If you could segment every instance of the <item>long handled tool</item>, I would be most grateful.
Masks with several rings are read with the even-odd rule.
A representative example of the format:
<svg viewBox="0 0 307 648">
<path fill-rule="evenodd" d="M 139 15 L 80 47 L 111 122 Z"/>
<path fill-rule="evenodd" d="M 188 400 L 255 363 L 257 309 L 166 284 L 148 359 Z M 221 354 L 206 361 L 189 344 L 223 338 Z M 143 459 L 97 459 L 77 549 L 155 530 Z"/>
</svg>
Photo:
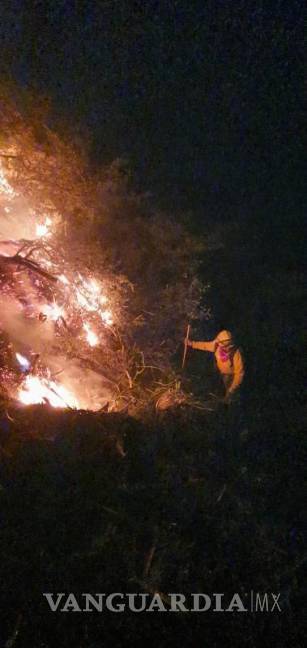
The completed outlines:
<svg viewBox="0 0 307 648">
<path fill-rule="evenodd" d="M 186 357 L 188 345 L 189 336 L 190 332 L 190 324 L 188 324 L 187 329 L 184 345 L 183 359 L 182 362 L 182 369 L 184 368 L 185 364 Z"/>
</svg>

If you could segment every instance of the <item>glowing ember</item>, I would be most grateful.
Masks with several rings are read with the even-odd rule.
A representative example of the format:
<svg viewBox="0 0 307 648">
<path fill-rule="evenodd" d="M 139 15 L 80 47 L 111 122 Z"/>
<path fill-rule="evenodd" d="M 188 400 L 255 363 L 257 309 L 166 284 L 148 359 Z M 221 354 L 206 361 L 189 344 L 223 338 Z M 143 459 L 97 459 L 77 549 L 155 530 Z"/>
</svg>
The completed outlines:
<svg viewBox="0 0 307 648">
<path fill-rule="evenodd" d="M 108 310 L 104 311 L 100 311 L 100 316 L 103 322 L 110 326 L 113 324 L 113 320 L 111 312 Z"/>
<path fill-rule="evenodd" d="M 96 346 L 99 342 L 99 338 L 98 337 L 95 333 L 90 327 L 89 324 L 85 323 L 84 323 L 83 327 L 86 332 L 86 335 L 87 341 L 91 347 L 92 347 Z"/>
<path fill-rule="evenodd" d="M 61 282 L 65 285 L 69 285 L 69 282 L 67 278 L 64 274 L 62 274 L 58 277 Z"/>
<path fill-rule="evenodd" d="M 47 216 L 44 223 L 36 225 L 36 236 L 40 238 L 43 237 L 48 236 L 51 234 L 49 230 L 50 227 L 52 223 L 51 219 L 48 217 Z"/>
<path fill-rule="evenodd" d="M 86 290 L 90 293 L 97 294 L 99 294 L 100 290 L 100 288 L 98 284 L 95 279 L 90 279 L 88 282 L 84 281 L 84 286 Z"/>
<path fill-rule="evenodd" d="M 16 194 L 14 190 L 8 182 L 4 174 L 2 169 L 0 167 L 0 192 L 5 193 L 8 197 L 12 198 L 17 195 Z"/>
<path fill-rule="evenodd" d="M 21 403 L 25 405 L 45 403 L 48 402 L 53 407 L 58 408 L 62 408 L 66 406 L 74 408 L 78 408 L 78 403 L 74 396 L 64 386 L 49 380 L 35 376 L 27 376 L 22 386 L 18 392 L 18 397 Z"/>
<path fill-rule="evenodd" d="M 106 296 L 101 293 L 101 288 L 98 282 L 93 278 L 89 280 L 85 280 L 79 273 L 79 277 L 81 285 L 76 290 L 76 299 L 79 306 L 80 306 L 89 312 L 100 312 L 100 306 L 108 301 Z"/>
<path fill-rule="evenodd" d="M 27 358 L 18 353 L 15 354 L 17 360 L 23 369 L 29 369 L 31 365 L 31 364 Z"/>
<path fill-rule="evenodd" d="M 54 302 L 53 304 L 48 304 L 44 305 L 41 309 L 41 312 L 54 321 L 58 320 L 59 318 L 64 316 L 64 312 L 63 309 Z"/>
<path fill-rule="evenodd" d="M 76 292 L 76 296 L 78 304 L 83 308 L 90 312 L 91 311 L 95 311 L 97 310 L 97 306 L 89 301 L 78 289 Z"/>
</svg>

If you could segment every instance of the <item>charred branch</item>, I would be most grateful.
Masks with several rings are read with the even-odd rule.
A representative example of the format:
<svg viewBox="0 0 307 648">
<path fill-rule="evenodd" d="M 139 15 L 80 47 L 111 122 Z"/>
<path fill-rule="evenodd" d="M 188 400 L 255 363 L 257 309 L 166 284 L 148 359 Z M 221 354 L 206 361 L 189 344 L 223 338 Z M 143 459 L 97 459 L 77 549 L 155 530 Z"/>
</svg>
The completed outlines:
<svg viewBox="0 0 307 648">
<path fill-rule="evenodd" d="M 37 263 L 26 258 L 21 256 L 17 253 L 16 255 L 9 257 L 4 256 L 0 254 L 0 264 L 7 265 L 11 265 L 11 264 L 20 266 L 32 271 L 47 280 L 55 283 L 59 280 L 56 277 L 40 267 Z"/>
</svg>

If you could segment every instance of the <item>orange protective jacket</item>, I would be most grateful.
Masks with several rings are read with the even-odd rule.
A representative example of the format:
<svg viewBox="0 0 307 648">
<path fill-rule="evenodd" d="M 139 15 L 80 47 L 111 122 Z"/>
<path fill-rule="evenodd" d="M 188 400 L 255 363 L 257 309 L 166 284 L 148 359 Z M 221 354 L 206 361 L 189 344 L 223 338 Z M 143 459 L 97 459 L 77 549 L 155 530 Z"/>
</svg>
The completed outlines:
<svg viewBox="0 0 307 648">
<path fill-rule="evenodd" d="M 242 383 L 244 376 L 244 365 L 242 355 L 239 349 L 236 349 L 231 360 L 227 360 L 226 362 L 222 362 L 217 351 L 217 344 L 215 340 L 211 342 L 192 342 L 192 348 L 200 350 L 214 353 L 218 369 L 223 376 L 232 376 L 232 381 L 227 390 L 229 394 L 233 393 Z"/>
</svg>

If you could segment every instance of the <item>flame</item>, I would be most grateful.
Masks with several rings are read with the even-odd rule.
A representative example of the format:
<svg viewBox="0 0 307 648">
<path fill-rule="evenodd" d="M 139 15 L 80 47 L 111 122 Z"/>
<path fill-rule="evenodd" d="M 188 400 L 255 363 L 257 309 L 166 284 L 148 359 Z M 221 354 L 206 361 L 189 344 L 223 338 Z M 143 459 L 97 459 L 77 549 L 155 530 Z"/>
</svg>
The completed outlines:
<svg viewBox="0 0 307 648">
<path fill-rule="evenodd" d="M 7 197 L 12 198 L 16 196 L 17 194 L 7 180 L 2 169 L 0 167 L 0 192 L 5 193 Z"/>
<path fill-rule="evenodd" d="M 100 311 L 100 316 L 103 322 L 110 326 L 113 324 L 113 320 L 111 311 L 107 310 L 105 311 Z"/>
<path fill-rule="evenodd" d="M 78 408 L 78 403 L 73 394 L 67 389 L 64 386 L 37 376 L 27 376 L 22 386 L 18 392 L 18 397 L 21 403 L 25 405 L 44 403 L 48 401 L 53 408 L 62 408 L 66 406 L 74 408 Z"/>
<path fill-rule="evenodd" d="M 46 217 L 45 222 L 36 225 L 36 236 L 40 238 L 47 236 L 48 236 L 52 233 L 49 230 L 49 229 L 52 223 L 51 219 L 48 217 Z"/>
<path fill-rule="evenodd" d="M 17 352 L 15 355 L 16 358 L 19 363 L 23 369 L 29 369 L 31 365 L 30 361 L 28 359 Z"/>
<path fill-rule="evenodd" d="M 86 337 L 89 345 L 92 347 L 96 346 L 99 342 L 99 339 L 95 332 L 91 329 L 88 323 L 84 323 L 83 326 L 83 328 L 86 332 Z"/>
<path fill-rule="evenodd" d="M 19 289 L 22 295 L 29 283 L 25 303 L 14 295 L 21 312 L 27 317 L 38 310 L 56 323 L 60 318 L 65 318 L 67 335 L 75 333 L 76 338 L 80 333 L 80 321 L 83 322 L 82 337 L 91 348 L 101 344 L 101 331 L 106 326 L 113 326 L 113 316 L 103 283 L 86 270 L 82 276 L 74 266 L 69 266 L 63 252 L 57 232 L 57 219 L 53 212 L 50 217 L 31 208 L 25 199 L 18 203 L 22 197 L 11 186 L 0 163 L 0 197 L 4 204 L 3 218 L 9 232 L 10 220 L 17 223 L 12 240 L 0 240 L 2 256 L 14 255 L 20 248 L 35 263 L 58 279 L 57 283 L 50 284 L 47 289 L 39 276 L 34 277 L 27 284 L 22 278 L 18 280 Z M 46 366 L 39 368 L 40 376 L 26 373 L 34 364 L 19 352 L 14 355 L 19 365 L 18 380 L 23 371 L 23 383 L 18 389 L 17 398 L 25 405 L 49 402 L 52 407 L 80 407 L 80 403 L 87 405 L 93 402 L 92 396 L 86 396 L 76 387 L 67 380 L 68 388 L 50 379 L 52 373 Z M 58 344 L 62 332 L 59 326 L 55 332 Z M 58 353 L 59 343 L 54 353 Z M 36 239 L 43 239 L 40 244 Z M 36 244 L 31 246 L 35 238 Z M 60 222 L 61 215 L 57 214 Z M 45 357 L 47 363 L 47 353 Z"/>
<path fill-rule="evenodd" d="M 65 275 L 63 274 L 62 274 L 58 277 L 61 282 L 65 285 L 69 285 L 69 281 Z"/>
<path fill-rule="evenodd" d="M 81 286 L 76 289 L 76 298 L 78 305 L 90 312 L 100 311 L 100 305 L 108 302 L 107 297 L 102 293 L 102 289 L 97 280 L 93 278 L 86 280 L 79 273 L 79 278 Z"/>
<path fill-rule="evenodd" d="M 93 294 L 94 295 L 99 294 L 100 292 L 100 288 L 97 282 L 93 277 L 92 279 L 91 279 L 87 281 L 83 281 L 84 286 L 88 291 L 88 292 Z"/>
<path fill-rule="evenodd" d="M 53 304 L 48 304 L 44 305 L 41 309 L 41 312 L 54 321 L 58 320 L 59 318 L 64 316 L 64 309 L 54 302 Z"/>
<path fill-rule="evenodd" d="M 101 306 L 109 302 L 105 294 L 102 293 L 102 289 L 99 283 L 96 279 L 92 278 L 89 280 L 85 280 L 79 273 L 79 277 L 81 285 L 82 286 L 76 289 L 76 300 L 79 306 L 90 312 L 97 312 L 103 323 L 109 326 L 113 325 L 113 317 L 110 310 L 102 310 Z M 92 341 L 90 342 L 88 337 L 89 345 L 94 346 L 99 341 L 94 341 L 94 337 L 91 335 Z"/>
<path fill-rule="evenodd" d="M 85 308 L 88 312 L 97 310 L 96 306 L 92 303 L 85 297 L 83 293 L 81 293 L 77 288 L 76 292 L 76 296 L 78 304 L 83 308 Z"/>
</svg>

